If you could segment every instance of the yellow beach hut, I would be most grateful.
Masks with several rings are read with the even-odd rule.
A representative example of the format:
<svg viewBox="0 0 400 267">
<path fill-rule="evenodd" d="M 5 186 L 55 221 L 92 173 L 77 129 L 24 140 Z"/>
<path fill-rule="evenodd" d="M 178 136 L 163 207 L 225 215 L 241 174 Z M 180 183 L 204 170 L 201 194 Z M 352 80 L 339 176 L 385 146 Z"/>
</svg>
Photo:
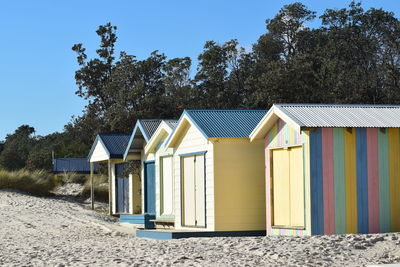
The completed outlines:
<svg viewBox="0 0 400 267">
<path fill-rule="evenodd" d="M 247 235 L 260 235 L 265 234 L 265 191 L 264 164 L 258 160 L 263 154 L 262 140 L 254 143 L 250 142 L 248 136 L 267 111 L 253 110 L 185 110 L 181 116 L 176 127 L 165 143 L 165 149 L 173 149 L 174 209 L 174 230 L 168 233 L 161 231 L 138 231 L 137 236 L 163 239 L 204 236 Z"/>
<path fill-rule="evenodd" d="M 309 235 L 359 233 L 396 232 L 400 231 L 400 114 L 400 106 L 366 105 L 349 105 L 277 104 L 272 107 L 250 135 L 251 140 L 258 142 L 263 139 L 265 146 L 265 156 L 259 158 L 259 162 L 265 162 L 266 174 L 266 221 L 267 233 L 271 235 Z"/>
<path fill-rule="evenodd" d="M 120 223 L 127 223 L 135 226 L 147 228 L 153 228 L 154 226 L 153 220 L 155 219 L 156 211 L 156 207 L 155 162 L 154 153 L 145 154 L 144 149 L 146 145 L 152 137 L 163 120 L 159 119 L 139 119 L 136 123 L 124 152 L 123 158 L 125 162 L 133 161 L 137 163 L 139 169 L 138 173 L 132 174 L 133 203 L 136 207 L 133 213 L 120 215 Z"/>
<path fill-rule="evenodd" d="M 173 148 L 165 148 L 165 142 L 177 124 L 177 120 L 163 120 L 145 147 L 144 154 L 148 155 L 152 154 L 155 162 L 155 183 L 156 215 L 156 219 L 155 221 L 156 227 L 170 228 L 174 226 L 174 194 L 173 159 Z"/>
</svg>

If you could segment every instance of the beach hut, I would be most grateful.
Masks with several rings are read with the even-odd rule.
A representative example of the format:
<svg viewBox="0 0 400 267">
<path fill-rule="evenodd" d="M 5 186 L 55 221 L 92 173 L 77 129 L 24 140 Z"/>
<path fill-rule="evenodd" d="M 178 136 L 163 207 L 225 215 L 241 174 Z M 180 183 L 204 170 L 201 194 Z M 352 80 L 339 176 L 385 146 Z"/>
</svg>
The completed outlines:
<svg viewBox="0 0 400 267">
<path fill-rule="evenodd" d="M 266 176 L 266 209 L 267 233 L 273 235 L 312 235 L 327 234 L 368 233 L 400 231 L 400 137 L 399 133 L 400 121 L 400 106 L 358 105 L 279 104 L 272 107 L 250 135 L 252 141 L 265 140 L 265 156 L 259 158 L 259 162 L 265 162 Z"/>
<path fill-rule="evenodd" d="M 142 237 L 165 238 L 226 235 L 257 235 L 265 233 L 265 191 L 264 164 L 258 160 L 263 154 L 262 141 L 251 143 L 248 136 L 267 111 L 256 110 L 185 110 L 181 116 L 176 127 L 165 143 L 165 149 L 173 149 L 174 209 L 174 231 L 168 233 L 162 232 L 140 231 L 136 235 Z"/>
<path fill-rule="evenodd" d="M 173 165 L 173 148 L 165 148 L 164 144 L 166 140 L 172 132 L 178 122 L 175 120 L 163 120 L 144 148 L 144 153 L 148 158 L 148 155 L 153 154 L 155 165 L 155 199 L 156 217 L 155 221 L 156 227 L 170 228 L 174 226 L 174 188 Z"/>
<path fill-rule="evenodd" d="M 123 156 L 127 146 L 130 136 L 129 134 L 98 134 L 93 144 L 88 156 L 88 160 L 92 166 L 96 163 L 107 163 L 109 180 L 109 211 L 111 215 L 130 213 L 134 211 L 135 205 L 139 205 L 142 203 L 133 203 L 133 199 L 131 196 L 133 195 L 132 188 L 128 185 L 131 184 L 132 177 L 125 177 L 123 170 L 124 169 Z M 92 185 L 93 183 L 93 177 L 92 179 Z M 93 194 L 92 199 L 93 201 Z"/>
<path fill-rule="evenodd" d="M 156 189 L 155 182 L 155 165 L 154 154 L 144 154 L 144 148 L 155 132 L 162 121 L 161 119 L 142 119 L 137 121 L 130 137 L 128 144 L 125 149 L 123 158 L 125 162 L 133 161 L 137 163 L 139 171 L 133 177 L 133 186 L 135 193 L 135 202 L 141 204 L 132 213 L 120 216 L 120 222 L 127 223 L 137 226 L 143 226 L 146 228 L 151 228 L 155 225 L 150 221 L 155 219 L 156 209 L 156 200 L 155 193 Z"/>
<path fill-rule="evenodd" d="M 75 174 L 81 176 L 86 176 L 86 177 L 90 176 L 90 163 L 89 163 L 87 158 L 56 158 L 54 159 L 53 160 L 53 173 L 57 175 L 71 174 Z M 98 164 L 94 164 L 93 167 L 93 173 L 97 175 Z"/>
</svg>

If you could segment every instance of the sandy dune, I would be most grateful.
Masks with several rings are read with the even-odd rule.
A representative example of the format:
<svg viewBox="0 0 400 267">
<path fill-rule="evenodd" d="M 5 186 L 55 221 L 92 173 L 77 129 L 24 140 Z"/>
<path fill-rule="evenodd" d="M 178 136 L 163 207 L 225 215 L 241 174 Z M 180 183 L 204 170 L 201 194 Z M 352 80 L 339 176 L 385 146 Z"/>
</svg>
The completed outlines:
<svg viewBox="0 0 400 267">
<path fill-rule="evenodd" d="M 222 266 L 285 265 L 358 265 L 400 262 L 400 234 L 332 236 L 295 238 L 291 237 L 224 238 L 211 238 L 162 241 L 140 239 L 120 230 L 114 220 L 104 215 L 86 209 L 77 203 L 55 198 L 39 198 L 8 191 L 0 191 L 0 265 L 13 266 L 29 265 L 34 266 L 57 266 L 72 265 L 77 266 L 98 265 L 117 265 L 121 266 L 132 265 L 169 265 L 203 266 L 207 265 Z"/>
</svg>

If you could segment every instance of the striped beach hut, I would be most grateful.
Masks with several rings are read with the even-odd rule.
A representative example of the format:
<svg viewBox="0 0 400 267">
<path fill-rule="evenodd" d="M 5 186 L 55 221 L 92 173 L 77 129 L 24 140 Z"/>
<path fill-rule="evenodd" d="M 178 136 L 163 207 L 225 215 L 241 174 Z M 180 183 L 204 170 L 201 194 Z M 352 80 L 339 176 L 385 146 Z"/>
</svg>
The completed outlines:
<svg viewBox="0 0 400 267">
<path fill-rule="evenodd" d="M 358 105 L 279 104 L 272 107 L 250 135 L 251 140 L 264 140 L 265 156 L 259 161 L 265 161 L 266 177 L 266 205 L 267 233 L 273 235 L 307 235 L 386 232 L 400 231 L 400 106 Z"/>
<path fill-rule="evenodd" d="M 267 111 L 253 110 L 185 110 L 181 116 L 176 127 L 165 143 L 165 149 L 173 149 L 174 195 L 174 224 L 175 230 L 205 232 L 218 232 L 223 235 L 238 234 L 256 234 L 265 233 L 265 197 L 264 164 L 257 159 L 263 157 L 262 141 L 251 143 L 248 136 Z"/>
</svg>

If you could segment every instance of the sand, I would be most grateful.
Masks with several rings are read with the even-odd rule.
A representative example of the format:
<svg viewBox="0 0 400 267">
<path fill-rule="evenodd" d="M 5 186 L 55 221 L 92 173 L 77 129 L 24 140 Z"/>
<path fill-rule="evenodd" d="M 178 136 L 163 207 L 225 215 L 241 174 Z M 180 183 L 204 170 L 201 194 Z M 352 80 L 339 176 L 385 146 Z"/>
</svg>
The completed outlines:
<svg viewBox="0 0 400 267">
<path fill-rule="evenodd" d="M 313 266 L 317 265 L 334 266 L 359 266 L 371 264 L 400 262 L 400 234 L 351 235 L 308 237 L 260 237 L 238 238 L 205 238 L 162 241 L 136 238 L 133 234 L 118 225 L 115 219 L 103 214 L 89 210 L 83 205 L 65 197 L 39 198 L 11 191 L 0 191 L 0 265 L 11 266 L 89 266 L 137 266 L 141 265 L 182 266 L 244 266 L 267 265 L 288 265 Z"/>
</svg>

